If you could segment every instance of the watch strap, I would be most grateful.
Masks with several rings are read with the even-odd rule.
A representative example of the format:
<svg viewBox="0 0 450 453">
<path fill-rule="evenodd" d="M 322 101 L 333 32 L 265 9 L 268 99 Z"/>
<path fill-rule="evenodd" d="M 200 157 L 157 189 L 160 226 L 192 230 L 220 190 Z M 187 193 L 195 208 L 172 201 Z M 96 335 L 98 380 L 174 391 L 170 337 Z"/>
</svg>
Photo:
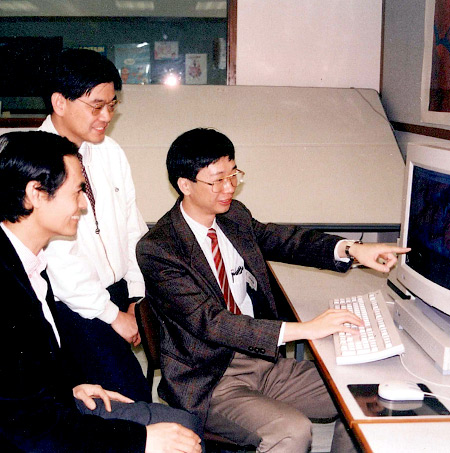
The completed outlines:
<svg viewBox="0 0 450 453">
<path fill-rule="evenodd" d="M 355 258 L 351 255 L 349 251 L 351 246 L 356 243 L 361 244 L 362 244 L 362 241 L 358 240 L 353 240 L 355 241 L 348 241 L 348 242 L 345 248 L 345 253 L 346 257 L 352 260 L 355 260 Z"/>
</svg>

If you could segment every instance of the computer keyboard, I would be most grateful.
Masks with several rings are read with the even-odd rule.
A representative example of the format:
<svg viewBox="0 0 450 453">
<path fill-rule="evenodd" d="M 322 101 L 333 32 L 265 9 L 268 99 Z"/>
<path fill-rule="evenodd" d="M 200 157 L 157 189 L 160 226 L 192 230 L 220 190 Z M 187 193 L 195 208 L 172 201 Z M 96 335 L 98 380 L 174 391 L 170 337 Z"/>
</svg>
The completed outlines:
<svg viewBox="0 0 450 453">
<path fill-rule="evenodd" d="M 336 363 L 340 365 L 364 363 L 378 360 L 400 354 L 404 352 L 404 347 L 401 341 L 398 330 L 395 325 L 384 298 L 380 291 L 376 291 L 367 294 L 330 300 L 330 308 L 339 309 L 346 309 L 352 312 L 362 319 L 364 323 L 364 327 L 359 327 L 352 324 L 347 325 L 360 330 L 360 338 L 355 337 L 351 334 L 341 332 L 333 334 L 336 357 Z"/>
</svg>

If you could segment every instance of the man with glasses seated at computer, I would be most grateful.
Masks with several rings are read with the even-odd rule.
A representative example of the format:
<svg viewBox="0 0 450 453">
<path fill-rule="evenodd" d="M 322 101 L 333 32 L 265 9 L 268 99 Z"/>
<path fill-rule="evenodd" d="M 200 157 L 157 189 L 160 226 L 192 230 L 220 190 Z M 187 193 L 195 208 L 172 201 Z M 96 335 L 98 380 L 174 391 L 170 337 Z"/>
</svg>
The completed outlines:
<svg viewBox="0 0 450 453">
<path fill-rule="evenodd" d="M 79 147 L 79 158 L 82 163 L 86 181 L 87 213 L 81 218 L 76 238 L 57 238 L 50 243 L 45 252 L 48 260 L 48 272 L 56 298 L 65 303 L 58 304 L 61 334 L 69 345 L 71 358 L 84 377 L 84 382 L 101 384 L 105 388 L 119 392 L 137 401 L 151 401 L 151 389 L 130 346 L 140 344 L 140 339 L 134 312 L 134 302 L 144 296 L 145 290 L 143 278 L 136 261 L 135 252 L 136 243 L 148 229 L 136 205 L 135 190 L 128 161 L 121 147 L 105 133 L 118 104 L 115 92 L 121 89 L 122 81 L 113 63 L 98 53 L 83 49 L 70 49 L 62 53 L 50 77 L 47 103 L 52 112 L 39 129 L 66 137 Z"/>
<path fill-rule="evenodd" d="M 226 437 L 242 445 L 253 444 L 259 452 L 296 453 L 309 451 L 311 440 L 311 419 L 328 420 L 337 417 L 337 411 L 315 366 L 309 361 L 298 362 L 280 357 L 279 346 L 290 341 L 321 338 L 337 332 L 353 332 L 345 323 L 362 324 L 361 320 L 346 310 L 329 310 L 309 322 L 283 322 L 278 319 L 274 296 L 271 291 L 265 259 L 344 272 L 350 268 L 352 260 L 348 258 L 346 252 L 363 264 L 386 273 L 397 262 L 396 253 L 405 253 L 408 249 L 382 244 L 359 244 L 331 235 L 293 225 L 264 224 L 257 221 L 243 204 L 233 198 L 237 185 L 243 180 L 244 172 L 236 167 L 234 145 L 225 135 L 213 129 L 198 128 L 184 133 L 171 144 L 166 160 L 169 180 L 180 196 L 174 207 L 138 242 L 137 255 L 149 292 L 148 297 L 159 318 L 161 327 L 161 361 L 162 379 L 158 389 L 160 396 L 171 405 L 188 410 L 201 418 L 208 430 Z M 354 451 L 351 440 L 338 418 L 331 452 L 348 453 Z"/>
</svg>

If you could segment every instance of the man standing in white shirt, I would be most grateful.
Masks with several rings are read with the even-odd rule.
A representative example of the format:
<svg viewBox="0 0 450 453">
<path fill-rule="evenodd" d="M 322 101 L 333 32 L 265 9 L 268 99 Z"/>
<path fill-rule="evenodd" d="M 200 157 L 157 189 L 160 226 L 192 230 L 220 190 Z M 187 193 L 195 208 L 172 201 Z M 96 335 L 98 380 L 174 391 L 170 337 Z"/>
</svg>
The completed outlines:
<svg viewBox="0 0 450 453">
<path fill-rule="evenodd" d="M 121 78 L 113 63 L 93 50 L 70 49 L 62 53 L 49 84 L 49 94 L 52 112 L 39 129 L 66 137 L 80 148 L 80 158 L 84 166 L 88 197 L 87 212 L 80 221 L 76 238 L 60 237 L 53 239 L 45 251 L 48 262 L 48 272 L 56 298 L 64 304 L 57 304 L 61 322 L 61 333 L 69 344 L 70 353 L 85 381 L 98 383 L 106 388 L 120 392 L 135 400 L 151 401 L 151 389 L 129 344 L 139 345 L 140 339 L 134 312 L 134 303 L 145 295 L 144 281 L 136 261 L 135 252 L 136 243 L 148 229 L 136 205 L 135 190 L 127 158 L 119 145 L 105 134 L 118 103 L 115 92 L 121 89 Z"/>
</svg>

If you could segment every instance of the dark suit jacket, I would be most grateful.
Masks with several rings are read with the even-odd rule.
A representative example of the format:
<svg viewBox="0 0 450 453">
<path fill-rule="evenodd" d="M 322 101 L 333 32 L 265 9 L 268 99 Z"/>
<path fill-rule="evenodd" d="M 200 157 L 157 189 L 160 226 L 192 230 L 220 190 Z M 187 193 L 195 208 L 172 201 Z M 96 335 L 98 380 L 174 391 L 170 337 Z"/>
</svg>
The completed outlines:
<svg viewBox="0 0 450 453">
<path fill-rule="evenodd" d="M 62 366 L 60 349 L 50 325 L 44 317 L 41 303 L 34 292 L 18 255 L 4 232 L 0 228 L 0 286 L 1 313 L 0 342 L 2 349 L 0 364 L 0 451 L 85 452 L 109 452 L 144 451 L 146 436 L 145 427 L 134 423 L 120 420 L 107 420 L 91 415 L 81 415 L 75 407 L 72 392 L 73 386 L 79 383 L 71 382 Z M 55 304 L 50 288 L 47 298 L 50 308 Z"/>
<path fill-rule="evenodd" d="M 348 264 L 334 262 L 334 249 L 339 237 L 320 233 L 290 225 L 262 224 L 255 220 L 245 206 L 237 201 L 233 201 L 228 212 L 217 216 L 217 223 L 244 260 L 245 266 L 257 280 L 257 291 L 247 288 L 254 307 L 255 318 L 231 314 L 226 308 L 222 292 L 199 245 L 181 213 L 178 202 L 139 242 L 137 248 L 138 262 L 143 273 L 149 298 L 161 323 L 161 359 L 162 379 L 159 389 L 160 395 L 171 405 L 189 410 L 205 420 L 212 391 L 223 375 L 236 351 L 274 362 L 278 354 L 278 340 L 281 322 L 277 320 L 277 312 L 268 277 L 265 260 L 279 261 L 342 271 L 348 270 Z"/>
</svg>

